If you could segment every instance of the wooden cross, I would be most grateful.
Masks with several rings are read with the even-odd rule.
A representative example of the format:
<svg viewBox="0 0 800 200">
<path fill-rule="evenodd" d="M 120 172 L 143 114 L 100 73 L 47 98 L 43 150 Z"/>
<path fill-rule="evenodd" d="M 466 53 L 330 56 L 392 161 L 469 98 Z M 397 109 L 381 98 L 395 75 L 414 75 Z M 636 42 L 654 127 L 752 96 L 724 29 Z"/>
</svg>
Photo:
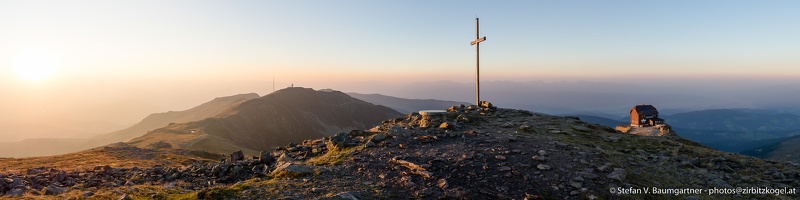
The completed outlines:
<svg viewBox="0 0 800 200">
<path fill-rule="evenodd" d="M 480 107 L 480 92 L 479 87 L 480 89 L 479 82 L 480 78 L 479 77 L 479 43 L 485 41 L 487 37 L 480 37 L 479 34 L 479 20 L 480 19 L 476 18 L 476 38 L 474 41 L 470 42 L 470 45 L 475 45 L 476 47 L 476 105 Z"/>
</svg>

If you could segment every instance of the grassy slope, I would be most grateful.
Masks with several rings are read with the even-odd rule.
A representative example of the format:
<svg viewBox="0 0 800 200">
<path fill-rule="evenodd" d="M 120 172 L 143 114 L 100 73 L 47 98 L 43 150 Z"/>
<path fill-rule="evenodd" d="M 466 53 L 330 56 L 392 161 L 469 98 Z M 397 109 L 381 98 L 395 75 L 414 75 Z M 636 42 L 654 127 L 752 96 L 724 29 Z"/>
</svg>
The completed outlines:
<svg viewBox="0 0 800 200">
<path fill-rule="evenodd" d="M 6 173 L 13 172 L 24 172 L 28 169 L 42 166 L 56 168 L 63 170 L 86 169 L 90 170 L 96 166 L 110 165 L 112 167 L 121 167 L 130 168 L 135 166 L 140 168 L 151 167 L 156 165 L 171 166 L 181 166 L 196 161 L 215 161 L 219 159 L 219 155 L 196 151 L 178 150 L 173 149 L 169 150 L 162 150 L 142 149 L 132 148 L 126 145 L 115 144 L 109 146 L 96 148 L 84 151 L 54 156 L 33 157 L 25 158 L 0 158 L 0 170 Z"/>
</svg>

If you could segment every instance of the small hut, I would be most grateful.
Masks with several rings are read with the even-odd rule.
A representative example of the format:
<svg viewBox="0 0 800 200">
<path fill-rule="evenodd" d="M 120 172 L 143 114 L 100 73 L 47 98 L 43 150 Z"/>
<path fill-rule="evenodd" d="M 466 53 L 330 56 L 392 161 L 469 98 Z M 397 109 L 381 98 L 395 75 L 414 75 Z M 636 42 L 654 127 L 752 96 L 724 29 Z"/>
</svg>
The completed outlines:
<svg viewBox="0 0 800 200">
<path fill-rule="evenodd" d="M 631 108 L 630 112 L 631 120 L 631 126 L 654 126 L 660 124 L 664 124 L 664 120 L 659 118 L 658 115 L 659 113 L 656 108 L 651 105 L 641 104 L 643 105 L 637 105 Z"/>
</svg>

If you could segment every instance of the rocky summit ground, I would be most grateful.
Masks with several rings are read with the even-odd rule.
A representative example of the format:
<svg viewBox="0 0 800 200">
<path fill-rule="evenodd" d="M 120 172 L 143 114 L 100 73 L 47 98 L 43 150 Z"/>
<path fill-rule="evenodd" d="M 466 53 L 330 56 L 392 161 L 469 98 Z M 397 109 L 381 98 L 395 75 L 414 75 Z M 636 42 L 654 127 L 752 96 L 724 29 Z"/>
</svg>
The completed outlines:
<svg viewBox="0 0 800 200">
<path fill-rule="evenodd" d="M 222 161 L 196 161 L 180 166 L 156 166 L 132 168 L 103 167 L 64 173 L 54 168 L 0 175 L 0 191 L 7 197 L 70 199 L 98 198 L 157 199 L 441 199 L 741 199 L 795 199 L 798 195 L 731 194 L 727 195 L 689 194 L 647 194 L 631 189 L 646 188 L 678 189 L 745 188 L 751 187 L 772 188 L 800 188 L 800 167 L 788 163 L 769 161 L 714 150 L 676 136 L 652 137 L 624 134 L 607 127 L 585 123 L 576 118 L 544 115 L 521 110 L 499 109 L 489 106 L 453 106 L 443 116 L 428 117 L 412 114 L 402 118 L 388 120 L 369 130 L 357 130 L 328 137 L 280 147 L 272 152 L 263 152 L 255 157 L 234 153 Z M 45 173 L 35 188 L 29 179 L 19 179 Z M 72 180 L 73 184 L 65 184 L 66 180 Z M 93 181 L 101 184 L 86 184 Z"/>
</svg>

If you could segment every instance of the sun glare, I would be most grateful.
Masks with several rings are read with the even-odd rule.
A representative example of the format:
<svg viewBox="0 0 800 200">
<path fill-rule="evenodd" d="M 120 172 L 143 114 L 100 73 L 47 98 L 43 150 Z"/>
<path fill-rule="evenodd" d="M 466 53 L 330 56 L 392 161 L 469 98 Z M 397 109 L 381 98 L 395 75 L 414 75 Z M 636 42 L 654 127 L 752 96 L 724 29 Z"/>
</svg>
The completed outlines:
<svg viewBox="0 0 800 200">
<path fill-rule="evenodd" d="M 36 82 L 45 80 L 53 76 L 57 71 L 60 66 L 60 57 L 54 53 L 38 50 L 29 50 L 21 53 L 17 58 L 16 62 L 12 65 L 17 75 L 24 80 Z"/>
</svg>

